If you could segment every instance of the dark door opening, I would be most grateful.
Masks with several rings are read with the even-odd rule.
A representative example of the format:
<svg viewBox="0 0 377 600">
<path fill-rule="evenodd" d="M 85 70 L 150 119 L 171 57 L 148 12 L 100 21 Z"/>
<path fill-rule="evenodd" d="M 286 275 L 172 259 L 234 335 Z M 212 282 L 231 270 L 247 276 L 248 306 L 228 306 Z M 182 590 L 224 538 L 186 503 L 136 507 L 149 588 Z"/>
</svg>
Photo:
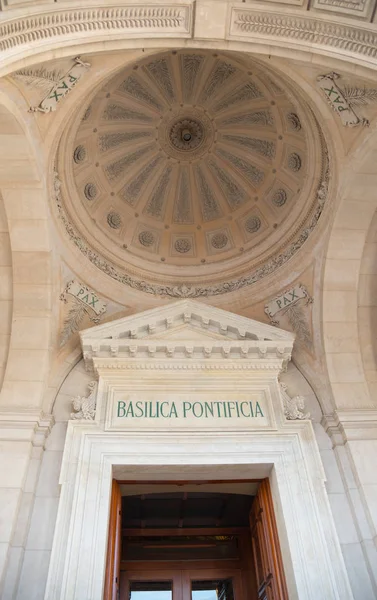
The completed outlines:
<svg viewBox="0 0 377 600">
<path fill-rule="evenodd" d="M 235 481 L 233 494 L 231 481 L 214 486 L 209 483 L 160 485 L 113 483 L 112 508 L 110 520 L 108 554 L 104 600 L 284 600 L 288 599 L 268 479 L 261 482 L 245 482 L 241 485 Z"/>
</svg>

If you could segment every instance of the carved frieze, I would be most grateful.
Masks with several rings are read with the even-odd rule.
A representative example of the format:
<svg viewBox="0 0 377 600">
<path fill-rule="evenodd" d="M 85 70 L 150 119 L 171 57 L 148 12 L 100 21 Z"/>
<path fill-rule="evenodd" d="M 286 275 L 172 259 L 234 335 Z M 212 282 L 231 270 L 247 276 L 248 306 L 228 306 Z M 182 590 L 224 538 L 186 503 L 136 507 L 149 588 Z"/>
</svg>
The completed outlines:
<svg viewBox="0 0 377 600">
<path fill-rule="evenodd" d="M 190 36 L 192 24 L 192 3 L 174 4 L 140 6 L 136 5 L 81 8 L 72 10 L 48 11 L 44 10 L 42 14 L 38 14 L 32 17 L 24 17 L 13 19 L 0 25 L 0 51 L 4 52 L 13 48 L 31 44 L 73 34 L 100 31 L 106 31 L 107 38 L 113 32 L 119 36 L 123 33 L 144 36 L 149 33 L 172 33 L 186 37 Z"/>
<path fill-rule="evenodd" d="M 307 12 L 302 16 L 295 14 L 262 11 L 256 7 L 249 6 L 245 7 L 232 7 L 229 39 L 249 39 L 256 43 L 260 40 L 265 44 L 270 40 L 276 41 L 281 40 L 290 41 L 294 48 L 297 39 L 297 47 L 301 49 L 306 47 L 311 48 L 314 43 L 318 49 L 329 51 L 333 50 L 339 52 L 350 59 L 355 56 L 364 57 L 369 61 L 377 57 L 377 33 L 369 29 L 364 29 L 353 24 L 341 23 L 313 17 Z"/>
</svg>

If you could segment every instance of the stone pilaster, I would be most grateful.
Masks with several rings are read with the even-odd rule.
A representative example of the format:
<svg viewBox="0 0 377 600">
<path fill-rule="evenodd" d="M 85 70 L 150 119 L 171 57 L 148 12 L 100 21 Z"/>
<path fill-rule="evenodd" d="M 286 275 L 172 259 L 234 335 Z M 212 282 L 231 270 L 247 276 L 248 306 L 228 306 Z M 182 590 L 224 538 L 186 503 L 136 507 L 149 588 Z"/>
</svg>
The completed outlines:
<svg viewBox="0 0 377 600">
<path fill-rule="evenodd" d="M 12 586 L 11 578 L 16 579 L 22 562 L 24 548 L 34 497 L 34 493 L 45 443 L 54 423 L 53 416 L 31 410 L 15 411 L 3 409 L 0 413 L 0 594 L 1 598 L 14 597 L 8 592 Z"/>
<path fill-rule="evenodd" d="M 377 471 L 376 467 L 377 455 L 377 410 L 369 409 L 349 410 L 337 411 L 332 415 L 323 416 L 322 424 L 331 439 L 345 489 L 350 506 L 362 552 L 374 592 L 373 598 L 377 596 Z"/>
</svg>

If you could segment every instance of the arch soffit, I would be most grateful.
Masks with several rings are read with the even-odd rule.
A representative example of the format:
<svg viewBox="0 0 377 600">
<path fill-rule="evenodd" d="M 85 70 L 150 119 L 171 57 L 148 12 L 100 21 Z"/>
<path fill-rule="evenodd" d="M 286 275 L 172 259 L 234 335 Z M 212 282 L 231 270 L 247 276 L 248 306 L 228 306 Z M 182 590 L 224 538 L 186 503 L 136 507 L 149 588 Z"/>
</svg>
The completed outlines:
<svg viewBox="0 0 377 600">
<path fill-rule="evenodd" d="M 134 6 L 124 3 L 105 8 L 96 4 L 79 7 L 75 4 L 30 7 L 26 16 L 22 9 L 15 9 L 2 14 L 0 25 L 0 52 L 2 56 L 0 76 L 35 63 L 61 58 L 82 52 L 115 51 L 130 48 L 166 48 L 184 45 L 188 47 L 213 47 L 214 42 L 218 49 L 229 49 L 307 60 L 322 65 L 324 57 L 348 64 L 353 72 L 362 68 L 377 70 L 377 31 L 373 24 L 337 16 L 303 13 L 286 6 L 280 11 L 274 6 L 236 6 L 229 5 L 228 10 L 218 10 L 216 25 L 206 30 L 206 16 L 202 9 L 194 11 L 195 0 L 180 2 L 167 4 L 161 3 Z"/>
<path fill-rule="evenodd" d="M 15 412 L 33 409 L 39 415 L 48 371 L 51 323 L 51 294 L 52 282 L 48 203 L 41 173 L 44 160 L 44 156 L 38 131 L 34 121 L 27 112 L 26 101 L 14 87 L 3 81 L 0 91 L 0 145 L 7 150 L 1 154 L 0 178 L 0 190 L 4 203 L 10 238 L 13 278 L 13 304 L 9 349 L 3 384 L 0 395 L 0 410 Z"/>
<path fill-rule="evenodd" d="M 358 323 L 358 299 L 362 261 L 366 240 L 374 214 L 377 208 L 377 172 L 375 167 L 377 159 L 377 128 L 369 132 L 362 145 L 349 157 L 344 169 L 345 177 L 341 186 L 341 196 L 331 228 L 324 264 L 322 297 L 323 315 L 323 333 L 326 363 L 334 398 L 334 408 L 338 411 L 344 411 L 360 408 L 371 409 L 377 407 L 377 400 L 373 398 L 369 391 L 363 366 Z"/>
</svg>

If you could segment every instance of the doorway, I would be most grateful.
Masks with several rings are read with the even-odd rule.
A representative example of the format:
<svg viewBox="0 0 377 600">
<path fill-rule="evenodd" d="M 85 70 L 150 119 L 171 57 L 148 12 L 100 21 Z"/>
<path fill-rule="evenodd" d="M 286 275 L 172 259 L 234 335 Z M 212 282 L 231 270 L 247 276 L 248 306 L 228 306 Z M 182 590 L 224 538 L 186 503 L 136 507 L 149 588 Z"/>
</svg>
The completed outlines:
<svg viewBox="0 0 377 600">
<path fill-rule="evenodd" d="M 156 484 L 145 482 L 113 482 L 104 600 L 284 600 L 288 598 L 268 479 L 261 481 L 185 482 L 160 482 Z"/>
</svg>

